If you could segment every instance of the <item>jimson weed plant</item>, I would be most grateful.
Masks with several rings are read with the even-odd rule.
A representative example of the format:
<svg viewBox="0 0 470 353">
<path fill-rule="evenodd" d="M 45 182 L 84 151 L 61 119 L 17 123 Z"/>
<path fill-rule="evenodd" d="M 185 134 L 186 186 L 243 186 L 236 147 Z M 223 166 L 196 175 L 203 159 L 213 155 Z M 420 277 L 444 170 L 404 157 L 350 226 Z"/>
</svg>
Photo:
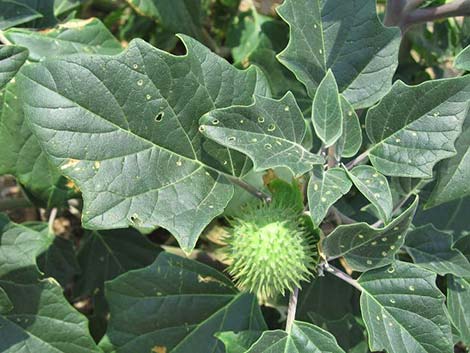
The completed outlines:
<svg viewBox="0 0 470 353">
<path fill-rule="evenodd" d="M 405 0 L 286 0 L 282 1 L 198 0 L 83 1 L 77 0 L 0 0 L 0 211 L 0 352 L 239 353 L 247 352 L 422 353 L 465 352 L 470 342 L 470 74 L 470 2 L 466 0 L 443 1 Z"/>
</svg>

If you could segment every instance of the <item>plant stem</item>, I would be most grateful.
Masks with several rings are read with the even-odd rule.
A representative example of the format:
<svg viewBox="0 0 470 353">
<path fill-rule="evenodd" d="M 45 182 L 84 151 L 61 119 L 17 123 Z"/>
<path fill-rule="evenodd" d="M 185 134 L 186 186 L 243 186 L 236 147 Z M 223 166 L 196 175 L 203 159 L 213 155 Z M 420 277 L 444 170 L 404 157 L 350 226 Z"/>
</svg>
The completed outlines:
<svg viewBox="0 0 470 353">
<path fill-rule="evenodd" d="M 335 167 L 337 163 L 336 156 L 336 147 L 337 146 L 333 145 L 328 148 L 328 161 L 327 163 L 328 169 L 334 168 Z"/>
<path fill-rule="evenodd" d="M 263 201 L 268 203 L 272 201 L 271 196 L 270 196 L 259 190 L 250 184 L 249 184 L 238 178 L 229 176 L 226 176 L 232 183 L 240 187 L 254 196 L 258 198 Z"/>
<path fill-rule="evenodd" d="M 0 31 L 0 42 L 1 42 L 6 45 L 10 45 L 12 44 L 5 36 L 3 32 L 4 31 Z"/>
<path fill-rule="evenodd" d="M 357 221 L 347 216 L 337 209 L 336 207 L 332 206 L 330 209 L 330 210 L 341 222 L 341 224 L 349 224 L 358 223 Z"/>
<path fill-rule="evenodd" d="M 357 157 L 352 161 L 346 164 L 346 168 L 349 170 L 350 170 L 357 165 L 361 164 L 367 161 L 368 160 L 369 150 L 367 150 Z"/>
<path fill-rule="evenodd" d="M 53 208 L 50 212 L 48 220 L 48 229 L 50 234 L 54 234 L 54 222 L 56 218 L 58 210 L 57 208 Z"/>
<path fill-rule="evenodd" d="M 31 202 L 25 198 L 14 198 L 10 199 L 0 200 L 0 212 L 15 209 L 21 208 L 30 207 L 32 206 Z"/>
<path fill-rule="evenodd" d="M 290 334 L 295 318 L 297 306 L 299 292 L 299 288 L 295 287 L 293 292 L 291 293 L 289 301 L 287 317 L 286 324 L 286 331 L 289 335 Z"/>
<path fill-rule="evenodd" d="M 354 287 L 360 291 L 364 290 L 363 289 L 359 283 L 354 279 L 345 273 L 331 265 L 325 262 L 322 266 L 327 272 L 332 274 L 346 282 Z"/>
<path fill-rule="evenodd" d="M 437 7 L 421 8 L 417 8 L 413 11 L 407 14 L 402 22 L 403 23 L 402 27 L 405 29 L 414 24 L 421 23 L 429 21 L 435 21 L 441 19 L 457 16 L 466 16 L 470 15 L 470 0 L 455 0 Z"/>
</svg>

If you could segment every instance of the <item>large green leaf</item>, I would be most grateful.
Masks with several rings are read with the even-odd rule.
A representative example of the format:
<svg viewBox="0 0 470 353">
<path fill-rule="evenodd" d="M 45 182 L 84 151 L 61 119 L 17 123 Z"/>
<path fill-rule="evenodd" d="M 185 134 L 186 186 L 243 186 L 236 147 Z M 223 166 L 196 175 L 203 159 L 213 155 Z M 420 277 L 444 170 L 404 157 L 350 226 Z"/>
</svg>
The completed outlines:
<svg viewBox="0 0 470 353">
<path fill-rule="evenodd" d="M 318 227 L 327 214 L 330 207 L 344 195 L 348 193 L 352 185 L 345 171 L 341 168 L 333 168 L 326 171 L 323 170 L 323 166 L 314 167 L 314 168 L 309 181 L 307 194 L 310 213 L 314 225 Z"/>
<path fill-rule="evenodd" d="M 246 353 L 283 353 L 287 352 L 292 353 L 345 353 L 338 345 L 335 338 L 331 334 L 324 330 L 311 324 L 298 321 L 295 321 L 289 334 L 284 331 L 277 330 L 264 332 L 262 336 L 253 345 Z"/>
<path fill-rule="evenodd" d="M 290 39 L 288 47 L 278 56 L 282 63 L 288 67 L 307 88 L 310 95 L 313 99 L 316 90 L 329 68 L 332 70 L 336 78 L 340 90 L 352 105 L 357 108 L 370 106 L 384 96 L 390 88 L 393 75 L 398 63 L 398 49 L 400 41 L 400 31 L 396 28 L 384 28 L 377 17 L 375 0 L 351 0 L 346 2 L 342 0 L 286 0 L 278 10 L 279 14 L 290 25 Z"/>
<path fill-rule="evenodd" d="M 343 116 L 338 88 L 335 78 L 331 70 L 328 70 L 323 80 L 321 81 L 315 94 L 312 110 L 312 119 L 314 128 L 317 135 L 322 141 L 325 147 L 328 147 L 332 145 L 341 137 L 343 130 Z"/>
<path fill-rule="evenodd" d="M 16 74 L 21 67 L 25 62 L 28 57 L 28 49 L 18 46 L 9 45 L 7 46 L 0 46 L 0 89 L 2 89 Z"/>
<path fill-rule="evenodd" d="M 461 52 L 458 55 L 455 59 L 455 67 L 459 69 L 470 71 L 470 46 L 468 46 Z"/>
<path fill-rule="evenodd" d="M 470 195 L 470 114 L 470 110 L 463 127 L 463 131 L 454 144 L 458 153 L 454 156 L 441 162 L 438 166 L 437 171 L 437 183 L 431 195 L 426 204 L 427 208 L 432 207 Z"/>
<path fill-rule="evenodd" d="M 216 337 L 224 343 L 226 353 L 246 353 L 251 346 L 259 339 L 263 332 L 261 331 L 242 331 L 237 333 L 233 332 L 223 332 L 216 334 Z"/>
<path fill-rule="evenodd" d="M 393 202 L 390 187 L 387 178 L 380 173 L 373 167 L 365 165 L 359 166 L 352 169 L 348 174 L 354 184 L 357 188 L 372 204 L 378 211 L 379 216 L 384 222 L 388 222 L 392 215 L 393 207 Z"/>
<path fill-rule="evenodd" d="M 323 252 L 329 260 L 344 256 L 352 269 L 359 271 L 364 271 L 386 265 L 392 263 L 395 259 L 395 255 L 403 244 L 405 240 L 405 236 L 410 225 L 418 205 L 418 198 L 416 197 L 413 203 L 399 216 L 383 228 L 375 228 L 370 226 L 366 223 L 357 223 L 349 225 L 342 225 L 338 227 L 327 237 L 323 240 L 322 245 Z"/>
<path fill-rule="evenodd" d="M 460 134 L 468 109 L 470 93 L 470 76 L 460 78 L 436 80 L 424 83 L 417 86 L 408 86 L 399 81 L 395 84 L 387 96 L 382 99 L 380 103 L 368 111 L 366 122 L 367 134 L 374 145 L 369 154 L 370 159 L 375 167 L 385 175 L 424 178 L 432 178 L 432 169 L 438 161 L 453 156 L 456 152 L 454 142 Z"/>
<path fill-rule="evenodd" d="M 0 316 L 0 351 L 6 353 L 46 352 L 55 353 L 83 353 L 100 352 L 88 331 L 88 325 L 86 317 L 81 314 L 72 307 L 63 296 L 62 289 L 53 279 L 34 284 L 19 284 L 7 281 L 0 281 L 0 286 L 10 298 L 13 308 Z"/>
<path fill-rule="evenodd" d="M 54 0 L 0 0 L 0 30 L 2 30 L 10 27 L 22 25 L 31 28 L 43 28 L 50 27 L 56 24 L 57 20 L 54 15 Z"/>
<path fill-rule="evenodd" d="M 363 289 L 361 296 L 361 310 L 369 335 L 369 344 L 372 351 L 380 351 L 385 350 L 389 353 L 453 353 L 453 346 L 450 325 L 444 305 L 445 297 L 435 285 L 436 274 L 411 264 L 402 262 L 396 262 L 390 266 L 369 271 L 361 275 L 358 281 Z"/>
<path fill-rule="evenodd" d="M 153 244 L 137 231 L 132 229 L 119 229 L 121 230 L 99 231 L 88 232 L 82 240 L 80 248 L 77 256 L 79 264 L 82 269 L 82 273 L 78 278 L 74 290 L 74 296 L 85 296 L 99 293 L 103 293 L 104 282 L 113 279 L 119 275 L 128 271 L 144 267 L 150 265 L 156 258 L 161 251 L 161 249 Z"/>
<path fill-rule="evenodd" d="M 266 328 L 256 298 L 249 294 L 239 293 L 225 276 L 211 268 L 199 263 L 162 252 L 152 265 L 143 269 L 128 272 L 106 284 L 106 296 L 109 302 L 111 313 L 107 334 L 100 345 L 106 352 L 140 352 L 163 351 L 169 353 L 205 353 L 209 352 L 218 353 L 224 352 L 223 344 L 213 334 L 222 331 L 263 330 Z"/>
<path fill-rule="evenodd" d="M 452 322 L 459 332 L 459 337 L 466 345 L 470 344 L 470 280 L 451 276 L 448 277 L 447 296 L 447 305 Z"/>
<path fill-rule="evenodd" d="M 442 275 L 451 274 L 462 277 L 470 277 L 470 263 L 461 252 L 453 247 L 453 239 L 451 234 L 440 231 L 432 225 L 426 225 L 415 229 L 408 234 L 406 238 L 405 248 L 412 258 L 415 264 Z"/>
<path fill-rule="evenodd" d="M 355 156 L 361 147 L 363 139 L 362 134 L 362 129 L 360 123 L 359 118 L 357 114 L 352 106 L 343 95 L 340 95 L 340 99 L 343 118 L 343 132 L 340 138 L 336 144 L 336 152 L 337 156 L 342 157 L 351 157 Z"/>
<path fill-rule="evenodd" d="M 230 107 L 225 109 L 212 111 L 201 118 L 200 123 L 203 134 L 218 143 L 229 148 L 237 150 L 249 156 L 254 165 L 254 169 L 258 171 L 284 166 L 288 168 L 296 175 L 301 175 L 312 169 L 312 164 L 324 164 L 324 158 L 311 153 L 301 145 L 307 131 L 306 125 L 302 114 L 292 94 L 288 93 L 279 101 L 257 96 L 253 105 L 246 107 Z"/>
<path fill-rule="evenodd" d="M 17 82 L 10 82 L 0 94 L 0 141 L 2 141 L 2 153 L 0 153 L 0 175 L 5 174 L 9 174 L 14 175 L 19 183 L 28 191 L 28 195 L 38 204 L 47 207 L 61 206 L 74 192 L 67 187 L 67 180 L 61 176 L 57 168 L 49 162 L 40 146 L 37 139 L 33 134 L 25 119 L 22 102 L 18 97 L 19 95 Z"/>
<path fill-rule="evenodd" d="M 204 114 L 217 108 L 252 104 L 254 93 L 265 94 L 266 85 L 255 68 L 241 72 L 191 38 L 182 36 L 188 51 L 185 56 L 175 56 L 159 50 L 140 40 L 133 41 L 125 52 L 117 56 L 83 56 L 59 60 L 51 60 L 26 67 L 18 79 L 30 124 L 49 158 L 65 175 L 74 180 L 82 192 L 84 201 L 83 224 L 89 228 L 124 228 L 130 225 L 140 228 L 154 228 L 159 225 L 173 233 L 186 253 L 191 251 L 200 233 L 211 220 L 222 212 L 233 194 L 233 187 L 227 180 L 226 175 L 236 176 L 247 171 L 246 157 L 235 151 L 228 150 L 204 138 L 198 131 L 198 120 Z"/>
<path fill-rule="evenodd" d="M 75 54 L 77 53 L 98 54 L 117 54 L 121 52 L 122 48 L 120 44 L 109 31 L 100 20 L 92 18 L 88 20 L 71 20 L 65 23 L 59 25 L 53 29 L 41 32 L 24 29 L 14 28 L 4 32 L 5 37 L 13 43 L 27 47 L 29 50 L 29 60 L 38 61 L 46 57 L 51 57 Z"/>
</svg>

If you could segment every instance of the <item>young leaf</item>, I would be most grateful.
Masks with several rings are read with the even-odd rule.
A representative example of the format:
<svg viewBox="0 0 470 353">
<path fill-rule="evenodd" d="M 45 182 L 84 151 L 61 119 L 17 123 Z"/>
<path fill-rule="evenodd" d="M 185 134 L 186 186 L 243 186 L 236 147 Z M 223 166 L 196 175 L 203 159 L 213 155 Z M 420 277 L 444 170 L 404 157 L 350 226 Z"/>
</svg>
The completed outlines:
<svg viewBox="0 0 470 353">
<path fill-rule="evenodd" d="M 438 230 L 431 224 L 429 225 L 416 228 L 407 235 L 406 239 L 405 248 L 412 258 L 414 263 L 422 267 L 442 275 L 449 274 L 453 274 L 460 277 L 470 277 L 470 263 L 461 252 L 453 247 L 453 242 L 452 235 Z"/>
<path fill-rule="evenodd" d="M 255 171 L 260 171 L 272 168 L 284 166 L 288 168 L 296 175 L 301 175 L 312 169 L 313 164 L 323 164 L 325 159 L 311 153 L 301 145 L 307 130 L 303 116 L 297 104 L 293 95 L 289 92 L 279 101 L 257 96 L 253 105 L 246 107 L 240 107 L 236 106 L 212 111 L 201 118 L 200 123 L 202 133 L 216 142 L 231 149 L 237 150 L 249 156 L 253 162 Z"/>
<path fill-rule="evenodd" d="M 451 275 L 452 276 L 448 276 L 447 295 L 447 305 L 452 322 L 459 332 L 460 339 L 466 344 L 470 344 L 470 279 L 459 278 Z"/>
<path fill-rule="evenodd" d="M 99 293 L 103 293 L 104 282 L 111 280 L 128 271 L 144 267 L 150 265 L 156 258 L 161 251 L 161 249 L 153 244 L 137 231 L 132 229 L 123 229 L 121 230 L 99 231 L 88 232 L 81 241 L 81 245 L 77 256 L 82 272 L 78 278 L 74 288 L 74 295 L 78 297 L 87 296 Z"/>
<path fill-rule="evenodd" d="M 331 206 L 350 190 L 352 184 L 344 170 L 340 168 L 334 168 L 324 171 L 322 166 L 314 167 L 313 172 L 310 178 L 307 191 L 310 214 L 314 225 L 318 227 L 323 220 Z"/>
<path fill-rule="evenodd" d="M 340 98 L 342 112 L 343 128 L 343 132 L 340 138 L 336 144 L 336 154 L 341 157 L 351 157 L 355 156 L 361 147 L 363 139 L 362 135 L 362 131 L 360 123 L 358 116 L 353 107 L 342 94 Z"/>
<path fill-rule="evenodd" d="M 273 331 L 266 331 L 253 345 L 246 353 L 286 353 L 284 352 L 295 353 L 326 352 L 333 353 L 345 353 L 338 345 L 335 338 L 328 332 L 320 328 L 308 323 L 297 321 L 293 325 L 291 333 L 287 333 L 279 330 Z"/>
<path fill-rule="evenodd" d="M 366 119 L 367 134 L 374 145 L 370 152 L 369 157 L 376 168 L 385 175 L 421 178 L 431 178 L 434 165 L 441 160 L 455 155 L 454 142 L 461 133 L 461 129 L 467 113 L 470 90 L 470 75 L 461 78 L 437 80 L 426 82 L 417 86 L 408 86 L 400 81 L 395 83 L 388 95 L 382 99 L 380 103 L 369 110 Z"/>
<path fill-rule="evenodd" d="M 317 135 L 323 142 L 326 148 L 332 145 L 341 137 L 343 130 L 343 117 L 338 88 L 335 78 L 331 70 L 328 70 L 323 80 L 321 81 L 315 94 L 312 110 L 312 119 L 314 128 Z"/>
<path fill-rule="evenodd" d="M 100 20 L 93 18 L 89 20 L 71 20 L 65 23 L 59 25 L 53 29 L 41 32 L 24 29 L 14 28 L 4 32 L 5 37 L 13 43 L 19 45 L 23 45 L 29 49 L 29 59 L 33 61 L 39 61 L 46 57 L 61 56 L 79 53 L 94 54 L 106 54 L 111 55 L 121 53 L 122 47 Z"/>
<path fill-rule="evenodd" d="M 152 265 L 143 269 L 128 272 L 114 280 L 106 283 L 106 296 L 109 302 L 111 313 L 107 334 L 100 344 L 105 352 L 118 351 L 150 352 L 158 349 L 170 353 L 182 352 L 205 353 L 209 350 L 215 352 L 223 352 L 223 344 L 214 337 L 215 333 L 225 331 L 264 330 L 266 327 L 256 299 L 250 294 L 238 292 L 229 279 L 215 270 L 200 263 L 162 252 Z"/>
<path fill-rule="evenodd" d="M 467 46 L 466 48 L 459 53 L 455 59 L 455 63 L 454 66 L 458 69 L 469 71 L 470 71 L 470 46 Z"/>
<path fill-rule="evenodd" d="M 465 121 L 462 134 L 457 139 L 455 143 L 455 147 L 457 151 L 456 155 L 440 163 L 437 168 L 437 182 L 426 204 L 426 208 L 429 208 L 470 195 L 470 114 L 470 110 Z"/>
<path fill-rule="evenodd" d="M 82 353 L 101 352 L 88 332 L 88 323 L 86 317 L 74 309 L 63 296 L 62 289 L 54 280 L 50 279 L 34 284 L 21 284 L 0 280 L 0 286 L 6 293 L 12 302 L 12 310 L 0 314 L 0 324 L 2 332 L 0 343 L 0 351 L 6 353 L 24 352 L 26 346 L 28 351 L 43 352 Z"/>
<path fill-rule="evenodd" d="M 385 350 L 389 353 L 409 353 L 413 352 L 432 353 L 453 353 L 453 346 L 450 325 L 444 305 L 445 297 L 435 285 L 436 274 L 411 264 L 402 262 L 396 262 L 390 266 L 377 269 L 362 274 L 358 281 L 363 289 L 361 296 L 361 309 L 363 318 L 369 334 L 369 346 L 372 351 L 381 351 Z"/>
<path fill-rule="evenodd" d="M 0 0 L 0 31 L 11 27 L 20 25 L 32 28 L 44 28 L 53 26 L 58 22 L 54 15 L 54 0 Z"/>
<path fill-rule="evenodd" d="M 290 41 L 285 50 L 279 54 L 279 60 L 294 73 L 299 80 L 307 87 L 309 94 L 313 98 L 316 90 L 329 68 L 335 75 L 340 90 L 351 104 L 357 108 L 370 106 L 386 94 L 390 88 L 393 75 L 398 63 L 397 57 L 400 40 L 400 31 L 396 28 L 385 28 L 377 18 L 376 9 L 376 2 L 372 0 L 352 0 L 346 2 L 342 0 L 323 0 L 319 1 L 301 0 L 286 0 L 278 9 L 279 15 L 290 25 Z"/>
<path fill-rule="evenodd" d="M 0 90 L 13 78 L 21 67 L 25 62 L 28 57 L 28 49 L 18 46 L 9 45 L 7 46 L 0 46 Z"/>
<path fill-rule="evenodd" d="M 338 227 L 327 237 L 322 241 L 322 250 L 328 259 L 333 259 L 343 256 L 353 270 L 360 271 L 365 271 L 386 265 L 392 263 L 395 259 L 395 255 L 403 244 L 405 240 L 405 236 L 410 225 L 418 205 L 418 197 L 416 197 L 413 203 L 400 216 L 396 218 L 385 227 L 380 229 L 371 227 L 366 223 L 359 223 L 348 225 L 342 225 Z"/>
<path fill-rule="evenodd" d="M 357 188 L 372 204 L 378 211 L 381 219 L 386 223 L 389 221 L 392 215 L 393 205 L 392 195 L 387 178 L 381 174 L 374 168 L 370 166 L 365 165 L 361 166 L 358 166 L 352 169 L 348 174 L 354 184 Z"/>
<path fill-rule="evenodd" d="M 67 176 L 75 181 L 82 192 L 84 200 L 83 224 L 89 228 L 124 228 L 130 225 L 147 229 L 162 226 L 175 235 L 181 247 L 187 252 L 192 250 L 200 233 L 211 220 L 222 212 L 233 194 L 233 188 L 224 175 L 239 176 L 247 167 L 246 158 L 238 152 L 229 150 L 206 139 L 199 133 L 197 122 L 202 115 L 217 108 L 251 104 L 253 95 L 266 93 L 266 85 L 255 68 L 244 71 L 237 70 L 228 63 L 191 38 L 182 36 L 188 52 L 185 56 L 175 56 L 159 50 L 140 40 L 133 41 L 125 52 L 117 56 L 81 56 L 60 60 L 51 60 L 28 66 L 18 78 L 27 113 L 31 126 L 51 161 Z"/>
</svg>

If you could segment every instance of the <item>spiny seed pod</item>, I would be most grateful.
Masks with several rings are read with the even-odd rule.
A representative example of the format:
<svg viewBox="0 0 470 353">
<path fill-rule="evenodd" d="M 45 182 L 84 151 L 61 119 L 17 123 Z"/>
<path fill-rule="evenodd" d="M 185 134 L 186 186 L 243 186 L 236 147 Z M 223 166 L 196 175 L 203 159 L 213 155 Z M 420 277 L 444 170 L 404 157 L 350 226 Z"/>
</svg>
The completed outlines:
<svg viewBox="0 0 470 353">
<path fill-rule="evenodd" d="M 231 263 L 228 268 L 228 272 L 233 276 L 237 284 L 241 288 L 257 294 L 263 298 L 271 298 L 277 294 L 285 294 L 286 290 L 291 291 L 300 285 L 300 281 L 307 280 L 311 275 L 311 271 L 315 266 L 314 256 L 316 252 L 313 242 L 313 238 L 303 229 L 298 224 L 298 215 L 292 210 L 273 203 L 273 204 L 247 208 L 243 215 L 231 221 L 231 228 L 227 237 L 227 256 Z"/>
</svg>

